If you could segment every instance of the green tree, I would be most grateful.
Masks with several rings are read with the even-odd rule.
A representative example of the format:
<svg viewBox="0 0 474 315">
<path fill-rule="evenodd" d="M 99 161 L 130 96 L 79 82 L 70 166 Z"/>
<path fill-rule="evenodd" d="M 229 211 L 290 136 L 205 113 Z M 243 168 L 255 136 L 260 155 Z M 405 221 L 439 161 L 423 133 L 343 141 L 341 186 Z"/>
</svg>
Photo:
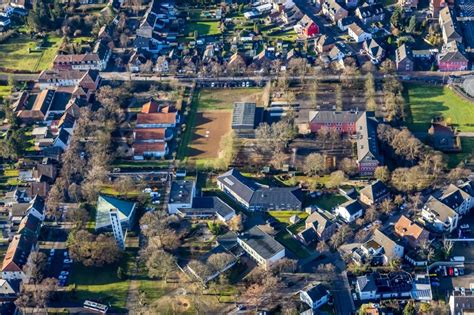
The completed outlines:
<svg viewBox="0 0 474 315">
<path fill-rule="evenodd" d="M 390 21 L 392 25 L 396 28 L 400 28 L 402 25 L 403 10 L 402 8 L 397 6 L 394 11 L 391 17 Z"/>
<path fill-rule="evenodd" d="M 403 315 L 415 315 L 416 313 L 416 311 L 414 303 L 411 299 L 406 305 L 403 310 Z"/>
<path fill-rule="evenodd" d="M 416 28 L 416 24 L 417 24 L 415 15 L 414 15 L 410 18 L 409 23 L 407 28 L 407 32 L 412 34 L 413 33 L 415 32 Z"/>
</svg>

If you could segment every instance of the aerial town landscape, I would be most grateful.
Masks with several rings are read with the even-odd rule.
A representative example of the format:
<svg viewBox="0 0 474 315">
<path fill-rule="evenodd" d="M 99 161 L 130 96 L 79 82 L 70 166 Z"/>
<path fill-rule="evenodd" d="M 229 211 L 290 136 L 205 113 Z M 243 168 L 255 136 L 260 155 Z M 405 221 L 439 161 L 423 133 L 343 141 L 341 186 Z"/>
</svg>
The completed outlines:
<svg viewBox="0 0 474 315">
<path fill-rule="evenodd" d="M 474 211 L 474 0 L 0 0 L 0 314 L 324 314 L 361 315 L 392 314 L 474 314 Z"/>
</svg>

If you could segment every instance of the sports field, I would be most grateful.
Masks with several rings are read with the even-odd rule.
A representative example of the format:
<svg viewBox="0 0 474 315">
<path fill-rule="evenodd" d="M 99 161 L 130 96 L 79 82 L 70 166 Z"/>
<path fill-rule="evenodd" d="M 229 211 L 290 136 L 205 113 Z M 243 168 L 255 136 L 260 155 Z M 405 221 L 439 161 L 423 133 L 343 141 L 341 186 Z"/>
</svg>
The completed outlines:
<svg viewBox="0 0 474 315">
<path fill-rule="evenodd" d="M 203 89 L 195 93 L 187 121 L 189 126 L 183 136 L 178 153 L 178 159 L 184 159 L 188 158 L 197 162 L 202 162 L 218 158 L 221 140 L 224 135 L 228 134 L 231 130 L 232 109 L 235 102 L 255 102 L 258 106 L 262 106 L 263 102 L 262 100 L 263 90 L 258 88 L 238 88 L 234 89 Z"/>
<path fill-rule="evenodd" d="M 232 113 L 228 111 L 205 111 L 203 112 L 197 112 L 195 120 L 195 125 L 193 135 L 188 152 L 188 157 L 200 159 L 211 158 L 218 158 L 221 138 L 230 131 L 231 125 Z"/>
</svg>

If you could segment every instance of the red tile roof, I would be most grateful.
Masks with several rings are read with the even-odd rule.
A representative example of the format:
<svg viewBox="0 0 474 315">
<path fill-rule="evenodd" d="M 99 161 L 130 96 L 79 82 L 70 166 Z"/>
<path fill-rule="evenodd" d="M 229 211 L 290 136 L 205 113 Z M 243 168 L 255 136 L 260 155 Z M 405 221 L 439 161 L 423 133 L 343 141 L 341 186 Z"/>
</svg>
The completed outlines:
<svg viewBox="0 0 474 315">
<path fill-rule="evenodd" d="M 138 113 L 137 116 L 137 124 L 175 124 L 176 122 L 176 112 L 171 112 L 173 113 L 151 113 L 147 114 L 143 113 Z"/>
<path fill-rule="evenodd" d="M 158 142 L 154 143 L 134 143 L 132 146 L 135 155 L 140 155 L 146 152 L 164 152 L 166 149 L 166 143 L 162 142 Z"/>
<path fill-rule="evenodd" d="M 150 140 L 164 140 L 165 136 L 165 133 L 166 129 L 164 128 L 145 128 L 141 129 L 136 129 L 134 130 L 135 136 L 135 140 L 137 141 Z"/>
</svg>

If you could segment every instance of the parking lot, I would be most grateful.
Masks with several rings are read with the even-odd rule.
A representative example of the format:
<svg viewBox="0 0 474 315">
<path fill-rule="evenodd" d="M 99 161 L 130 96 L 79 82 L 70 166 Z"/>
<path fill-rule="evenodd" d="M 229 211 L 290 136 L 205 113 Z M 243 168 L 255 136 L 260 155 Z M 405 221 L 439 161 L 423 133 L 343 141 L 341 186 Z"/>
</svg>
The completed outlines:
<svg viewBox="0 0 474 315">
<path fill-rule="evenodd" d="M 48 257 L 46 268 L 45 278 L 55 278 L 59 280 L 58 283 L 59 286 L 63 286 L 67 285 L 70 269 L 72 262 L 70 258 L 67 250 L 63 249 L 48 249 L 44 250 L 40 250 Z"/>
</svg>

